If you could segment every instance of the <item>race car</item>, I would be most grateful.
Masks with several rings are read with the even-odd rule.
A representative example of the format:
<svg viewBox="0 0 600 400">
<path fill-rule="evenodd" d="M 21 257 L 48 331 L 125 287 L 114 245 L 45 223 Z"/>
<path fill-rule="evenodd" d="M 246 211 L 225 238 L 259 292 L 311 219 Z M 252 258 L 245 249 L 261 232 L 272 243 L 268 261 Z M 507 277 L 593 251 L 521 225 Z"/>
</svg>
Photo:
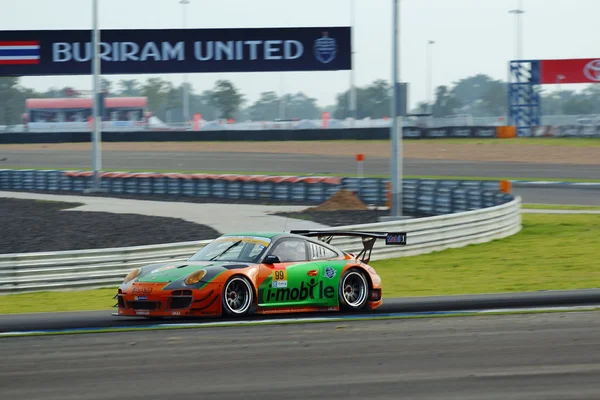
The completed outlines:
<svg viewBox="0 0 600 400">
<path fill-rule="evenodd" d="M 355 311 L 375 309 L 382 304 L 382 292 L 381 279 L 369 263 L 374 243 L 378 239 L 385 239 L 386 245 L 406 245 L 406 233 L 323 231 L 292 231 L 288 233 L 248 232 L 225 234 L 212 241 L 184 262 L 171 262 L 147 265 L 130 271 L 118 289 L 117 316 L 138 316 L 150 318 L 179 317 L 218 317 L 222 316 L 239 317 L 255 314 L 272 314 L 326 311 Z M 364 247 L 356 257 L 331 245 L 332 238 L 337 236 L 360 237 Z"/>
</svg>

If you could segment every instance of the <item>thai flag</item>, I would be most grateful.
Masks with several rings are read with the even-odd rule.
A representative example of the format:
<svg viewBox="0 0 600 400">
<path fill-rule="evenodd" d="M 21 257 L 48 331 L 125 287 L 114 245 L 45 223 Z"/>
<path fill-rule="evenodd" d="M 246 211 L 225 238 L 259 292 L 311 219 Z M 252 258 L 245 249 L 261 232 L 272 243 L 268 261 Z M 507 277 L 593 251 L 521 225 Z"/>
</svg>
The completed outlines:
<svg viewBox="0 0 600 400">
<path fill-rule="evenodd" d="M 39 64 L 40 60 L 40 50 L 39 41 L 0 41 L 0 64 Z"/>
</svg>

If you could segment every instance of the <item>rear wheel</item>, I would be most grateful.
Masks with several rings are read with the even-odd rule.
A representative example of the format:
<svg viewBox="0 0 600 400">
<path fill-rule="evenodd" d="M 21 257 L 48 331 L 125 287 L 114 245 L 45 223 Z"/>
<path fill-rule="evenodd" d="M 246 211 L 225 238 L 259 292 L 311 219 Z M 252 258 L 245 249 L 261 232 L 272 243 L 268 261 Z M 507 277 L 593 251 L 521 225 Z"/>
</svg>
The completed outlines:
<svg viewBox="0 0 600 400">
<path fill-rule="evenodd" d="M 355 268 L 347 271 L 340 280 L 339 295 L 339 299 L 342 310 L 355 311 L 362 310 L 368 302 L 369 285 L 368 280 L 363 272 Z"/>
<path fill-rule="evenodd" d="M 224 314 L 230 316 L 243 316 L 251 313 L 254 300 L 254 293 L 252 285 L 246 278 L 239 276 L 234 276 L 227 281 L 224 287 L 222 295 L 222 301 Z"/>
</svg>

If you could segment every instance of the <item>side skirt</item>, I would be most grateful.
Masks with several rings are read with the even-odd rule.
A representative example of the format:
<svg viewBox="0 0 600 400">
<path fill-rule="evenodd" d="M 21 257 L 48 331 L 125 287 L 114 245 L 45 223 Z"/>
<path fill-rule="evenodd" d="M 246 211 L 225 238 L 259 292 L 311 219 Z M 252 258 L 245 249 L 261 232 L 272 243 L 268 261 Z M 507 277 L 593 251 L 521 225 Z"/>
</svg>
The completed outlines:
<svg viewBox="0 0 600 400">
<path fill-rule="evenodd" d="M 334 307 L 292 307 L 270 308 L 272 307 L 264 308 L 260 307 L 256 310 L 256 314 L 276 314 L 297 313 L 320 312 L 335 312 L 340 310 L 339 305 Z"/>
</svg>

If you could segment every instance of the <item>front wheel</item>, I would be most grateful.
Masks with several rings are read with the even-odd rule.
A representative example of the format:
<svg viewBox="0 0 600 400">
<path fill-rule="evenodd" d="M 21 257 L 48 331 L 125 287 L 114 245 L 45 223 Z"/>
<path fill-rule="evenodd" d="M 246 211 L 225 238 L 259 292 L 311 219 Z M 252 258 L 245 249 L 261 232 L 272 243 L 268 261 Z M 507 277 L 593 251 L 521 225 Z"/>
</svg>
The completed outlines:
<svg viewBox="0 0 600 400">
<path fill-rule="evenodd" d="M 357 269 L 349 269 L 342 277 L 340 281 L 339 294 L 340 305 L 342 310 L 358 311 L 364 308 L 368 301 L 369 285 L 364 273 Z"/>
<path fill-rule="evenodd" d="M 239 276 L 235 276 L 228 280 L 224 287 L 222 295 L 222 301 L 224 314 L 228 316 L 242 316 L 250 314 L 254 299 L 254 292 L 251 283 L 246 278 Z"/>
</svg>

